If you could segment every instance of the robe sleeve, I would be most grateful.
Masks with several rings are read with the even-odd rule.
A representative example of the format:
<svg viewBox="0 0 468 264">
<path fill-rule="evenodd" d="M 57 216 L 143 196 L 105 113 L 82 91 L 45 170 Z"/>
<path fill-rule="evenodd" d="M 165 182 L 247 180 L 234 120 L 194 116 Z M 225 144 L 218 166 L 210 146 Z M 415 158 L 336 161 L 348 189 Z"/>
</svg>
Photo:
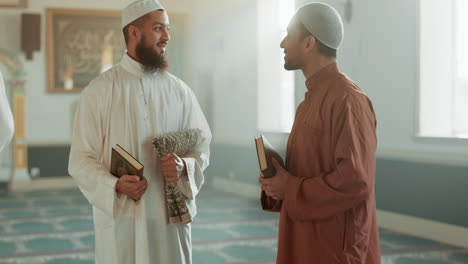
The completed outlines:
<svg viewBox="0 0 468 264">
<path fill-rule="evenodd" d="M 329 218 L 354 207 L 366 199 L 373 193 L 375 176 L 375 151 L 376 147 L 375 122 L 375 117 L 369 100 L 365 103 L 349 99 L 345 101 L 335 115 L 332 114 L 332 135 L 336 140 L 334 152 L 335 169 L 317 177 L 300 177 L 292 176 L 288 177 L 287 190 L 283 204 L 286 208 L 289 217 L 295 221 L 310 221 Z"/>
<path fill-rule="evenodd" d="M 0 153 L 5 146 L 9 143 L 13 136 L 14 132 L 14 123 L 12 113 L 8 101 L 2 76 L 0 72 Z"/>
<path fill-rule="evenodd" d="M 89 202 L 110 217 L 116 217 L 123 206 L 126 195 L 117 195 L 115 188 L 117 178 L 110 174 L 109 169 L 104 167 L 102 160 L 103 154 L 103 147 L 105 135 L 104 130 L 103 112 L 101 108 L 103 107 L 102 96 L 97 95 L 89 86 L 82 94 L 76 111 L 74 125 L 69 163 L 69 173 L 77 182 L 80 189 Z"/>
<path fill-rule="evenodd" d="M 178 182 L 178 186 L 181 191 L 188 199 L 192 200 L 195 198 L 204 182 L 204 170 L 208 167 L 209 163 L 210 150 L 209 146 L 211 141 L 212 135 L 208 124 L 200 106 L 195 96 L 189 87 L 184 84 L 185 92 L 183 125 L 185 129 L 198 129 L 202 131 L 194 151 L 182 158 L 185 162 L 187 171 L 187 177 L 181 177 Z"/>
</svg>

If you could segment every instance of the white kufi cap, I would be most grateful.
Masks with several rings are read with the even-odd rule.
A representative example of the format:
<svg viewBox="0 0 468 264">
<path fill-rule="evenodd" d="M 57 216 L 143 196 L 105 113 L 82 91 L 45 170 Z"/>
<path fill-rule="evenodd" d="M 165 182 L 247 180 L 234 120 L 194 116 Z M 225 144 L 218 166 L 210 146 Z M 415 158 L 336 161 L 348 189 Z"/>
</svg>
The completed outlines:
<svg viewBox="0 0 468 264">
<path fill-rule="evenodd" d="M 122 12 L 122 28 L 123 28 L 132 22 L 141 17 L 147 14 L 156 10 L 164 10 L 164 7 L 156 0 L 136 0 L 124 8 Z"/>
<path fill-rule="evenodd" d="M 344 34 L 344 29 L 342 20 L 338 12 L 334 8 L 329 5 L 321 3 L 311 3 L 301 7 L 297 12 L 295 16 L 304 26 L 304 27 L 322 43 L 331 48 L 337 50 L 342 42 Z"/>
</svg>

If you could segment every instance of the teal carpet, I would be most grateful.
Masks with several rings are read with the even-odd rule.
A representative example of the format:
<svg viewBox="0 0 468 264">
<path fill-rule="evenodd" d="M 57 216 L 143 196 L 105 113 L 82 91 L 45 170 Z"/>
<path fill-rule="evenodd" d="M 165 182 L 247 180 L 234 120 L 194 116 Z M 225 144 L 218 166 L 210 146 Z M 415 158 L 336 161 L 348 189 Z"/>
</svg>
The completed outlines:
<svg viewBox="0 0 468 264">
<path fill-rule="evenodd" d="M 23 264 L 94 264 L 94 241 L 93 226 L 90 206 L 78 190 L 73 190 L 15 193 L 0 197 L 0 264 L 12 263 Z M 276 237 L 278 229 L 278 215 L 260 211 L 258 201 L 219 193 L 213 191 L 203 190 L 198 198 L 199 213 L 192 227 L 194 264 L 268 264 L 273 263 L 276 255 Z M 424 239 L 396 233 L 385 230 L 380 230 L 382 257 L 382 264 L 468 264 L 468 250 Z"/>
</svg>

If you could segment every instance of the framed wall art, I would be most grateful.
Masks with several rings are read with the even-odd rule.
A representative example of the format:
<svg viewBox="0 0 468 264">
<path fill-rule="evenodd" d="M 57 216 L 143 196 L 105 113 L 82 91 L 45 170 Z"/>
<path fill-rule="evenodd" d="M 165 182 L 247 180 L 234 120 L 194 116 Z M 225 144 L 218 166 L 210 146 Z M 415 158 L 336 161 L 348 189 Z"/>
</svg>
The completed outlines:
<svg viewBox="0 0 468 264">
<path fill-rule="evenodd" d="M 100 74 L 119 62 L 125 51 L 125 44 L 121 26 L 121 11 L 116 11 L 73 9 L 47 9 L 47 51 L 48 91 L 51 93 L 80 93 L 87 84 Z"/>
<path fill-rule="evenodd" d="M 7 8 L 27 8 L 28 6 L 28 0 L 0 0 L 0 8 L 6 7 Z"/>
</svg>

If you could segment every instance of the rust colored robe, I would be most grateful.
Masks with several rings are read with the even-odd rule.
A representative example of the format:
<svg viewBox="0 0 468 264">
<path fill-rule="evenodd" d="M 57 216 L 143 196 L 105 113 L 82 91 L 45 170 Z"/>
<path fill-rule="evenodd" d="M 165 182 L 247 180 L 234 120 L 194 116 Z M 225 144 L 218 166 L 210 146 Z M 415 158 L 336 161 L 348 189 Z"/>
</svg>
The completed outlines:
<svg viewBox="0 0 468 264">
<path fill-rule="evenodd" d="M 333 63 L 320 70 L 306 81 L 307 90 L 304 101 L 298 107 L 293 127 L 289 137 L 286 156 L 286 169 L 292 175 L 288 180 L 284 201 L 277 201 L 268 197 L 262 192 L 261 202 L 264 210 L 271 211 L 280 211 L 280 219 L 277 264 L 380 264 L 380 257 L 374 188 L 375 172 L 375 155 L 377 143 L 375 114 L 370 100 L 352 81 L 339 71 L 337 65 Z"/>
</svg>

